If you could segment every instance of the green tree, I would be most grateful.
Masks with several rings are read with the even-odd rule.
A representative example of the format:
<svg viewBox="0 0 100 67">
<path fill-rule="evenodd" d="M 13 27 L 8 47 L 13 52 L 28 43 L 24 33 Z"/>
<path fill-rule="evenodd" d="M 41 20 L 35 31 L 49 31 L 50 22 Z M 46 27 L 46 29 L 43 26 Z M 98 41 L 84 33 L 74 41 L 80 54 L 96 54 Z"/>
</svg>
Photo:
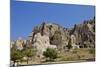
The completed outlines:
<svg viewBox="0 0 100 67">
<path fill-rule="evenodd" d="M 30 57 L 31 59 L 34 55 L 35 56 L 36 51 L 35 50 L 34 48 L 27 48 L 23 50 L 24 57 L 25 55 L 27 58 L 27 65 Z"/>
<path fill-rule="evenodd" d="M 95 54 L 95 49 L 94 48 L 90 48 L 89 51 L 90 54 Z"/>
<path fill-rule="evenodd" d="M 47 48 L 47 50 L 43 52 L 43 54 L 47 59 L 48 57 L 50 61 L 52 61 L 58 57 L 58 53 L 57 53 L 56 49 L 51 48 Z"/>
<path fill-rule="evenodd" d="M 71 39 L 70 39 L 67 46 L 69 50 L 70 49 L 72 48 L 71 42 Z"/>
<path fill-rule="evenodd" d="M 23 57 L 23 55 L 21 51 L 14 48 L 11 48 L 11 60 L 15 62 L 14 63 L 18 60 L 21 60 Z"/>
</svg>

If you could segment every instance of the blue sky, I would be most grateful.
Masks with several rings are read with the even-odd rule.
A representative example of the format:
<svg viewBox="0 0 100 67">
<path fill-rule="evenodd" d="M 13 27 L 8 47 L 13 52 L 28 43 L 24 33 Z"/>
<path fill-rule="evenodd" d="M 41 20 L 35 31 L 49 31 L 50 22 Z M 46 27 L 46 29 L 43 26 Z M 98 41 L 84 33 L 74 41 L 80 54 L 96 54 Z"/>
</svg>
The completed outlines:
<svg viewBox="0 0 100 67">
<path fill-rule="evenodd" d="M 16 1 L 12 1 L 11 4 L 11 40 L 14 40 L 18 38 L 18 37 L 22 37 L 22 38 L 26 39 L 30 32 L 33 30 L 34 26 L 35 26 L 39 25 L 44 21 L 51 23 L 56 23 L 62 25 L 64 27 L 69 28 L 73 26 L 75 24 L 79 24 L 83 22 L 85 20 L 87 20 L 93 18 L 95 15 L 95 7 L 93 6 L 80 5 L 64 4 L 53 4 L 47 3 L 31 2 L 26 2 Z"/>
</svg>

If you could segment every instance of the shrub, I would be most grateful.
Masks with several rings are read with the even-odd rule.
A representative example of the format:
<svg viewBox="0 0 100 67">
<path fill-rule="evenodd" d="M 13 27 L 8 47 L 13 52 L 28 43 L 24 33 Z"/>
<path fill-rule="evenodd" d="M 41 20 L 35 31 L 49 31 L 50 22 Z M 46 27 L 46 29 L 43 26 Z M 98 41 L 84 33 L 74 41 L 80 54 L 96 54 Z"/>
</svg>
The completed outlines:
<svg viewBox="0 0 100 67">
<path fill-rule="evenodd" d="M 22 52 L 21 51 L 14 48 L 12 48 L 11 51 L 11 60 L 15 62 L 14 63 L 18 60 L 21 60 L 23 56 Z"/>
<path fill-rule="evenodd" d="M 71 39 L 70 39 L 67 46 L 69 50 L 70 49 L 72 48 L 71 42 Z"/>
<path fill-rule="evenodd" d="M 50 61 L 51 61 L 57 58 L 58 57 L 58 53 L 57 53 L 56 49 L 51 48 L 47 48 L 46 52 L 45 50 L 43 54 L 47 59 L 48 57 Z"/>
<path fill-rule="evenodd" d="M 95 49 L 93 48 L 92 47 L 89 51 L 90 54 L 95 54 Z"/>
<path fill-rule="evenodd" d="M 27 57 L 28 58 L 27 61 L 27 65 L 30 57 L 31 58 L 35 56 L 36 52 L 37 51 L 33 48 L 27 48 L 23 50 L 23 55 Z"/>
</svg>

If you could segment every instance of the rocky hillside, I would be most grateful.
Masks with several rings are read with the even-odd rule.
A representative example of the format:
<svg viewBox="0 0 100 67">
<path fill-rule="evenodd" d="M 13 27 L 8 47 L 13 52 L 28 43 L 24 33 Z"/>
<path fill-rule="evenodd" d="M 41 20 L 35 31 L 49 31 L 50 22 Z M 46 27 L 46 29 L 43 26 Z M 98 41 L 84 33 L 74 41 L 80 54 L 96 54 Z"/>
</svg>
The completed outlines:
<svg viewBox="0 0 100 67">
<path fill-rule="evenodd" d="M 67 32 L 66 29 L 65 29 L 59 25 L 57 24 L 55 24 L 51 23 L 53 24 L 49 23 L 44 23 L 46 22 L 42 23 L 41 25 L 34 28 L 33 33 L 32 39 L 32 43 L 34 43 L 33 38 L 34 40 L 34 35 L 37 35 L 35 34 L 40 33 L 42 37 L 43 36 L 45 35 L 49 37 L 49 42 L 51 45 L 55 45 L 59 48 L 60 48 L 65 45 L 67 45 L 69 38 L 70 38 L 68 30 Z"/>
<path fill-rule="evenodd" d="M 86 48 L 84 47 L 88 48 L 86 47 L 94 48 L 95 46 L 95 18 L 94 18 L 90 20 L 88 20 L 83 22 L 83 24 L 78 24 L 76 25 L 75 23 L 74 28 L 68 29 L 61 26 L 57 24 L 52 23 L 48 23 L 44 22 L 39 26 L 37 26 L 34 28 L 32 34 L 33 32 L 32 36 L 32 42 L 34 45 L 34 41 L 33 40 L 34 40 L 34 36 L 38 33 L 42 34 L 41 35 L 41 36 L 45 35 L 49 37 L 50 44 L 56 45 L 57 47 L 57 48 L 61 49 L 65 46 L 68 45 L 69 40 L 71 39 L 71 43 L 73 39 L 73 43 L 71 44 L 76 43 L 74 44 L 79 45 L 80 48 Z"/>
<path fill-rule="evenodd" d="M 15 45 L 19 45 L 19 47 L 17 46 L 19 48 L 21 44 L 21 48 L 29 47 L 33 47 L 37 49 L 37 55 L 41 56 L 43 54 L 43 50 L 44 52 L 48 47 L 53 48 L 57 48 L 55 49 L 61 50 L 68 49 L 68 47 L 69 43 L 72 47 L 72 49 L 77 48 L 95 48 L 95 18 L 85 21 L 81 24 L 75 24 L 73 28 L 67 29 L 69 28 L 65 28 L 61 26 L 58 24 L 53 23 L 49 23 L 43 22 L 41 25 L 34 27 L 33 31 L 32 31 L 28 37 L 28 39 L 20 43 L 21 42 L 17 40 L 17 42 L 15 42 Z"/>
</svg>

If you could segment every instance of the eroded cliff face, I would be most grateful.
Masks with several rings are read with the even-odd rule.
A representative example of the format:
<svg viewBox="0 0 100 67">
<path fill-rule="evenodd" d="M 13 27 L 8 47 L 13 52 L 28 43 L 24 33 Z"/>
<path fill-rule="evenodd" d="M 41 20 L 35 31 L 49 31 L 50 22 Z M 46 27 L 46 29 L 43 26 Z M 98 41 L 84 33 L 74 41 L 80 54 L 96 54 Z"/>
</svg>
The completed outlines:
<svg viewBox="0 0 100 67">
<path fill-rule="evenodd" d="M 57 24 L 53 23 L 48 23 L 44 22 L 40 25 L 35 27 L 34 28 L 31 34 L 29 36 L 27 41 L 26 39 L 26 44 L 27 46 L 25 47 L 33 47 L 37 49 L 37 55 L 41 56 L 42 58 L 43 53 L 48 47 L 50 48 L 54 48 L 60 51 L 61 50 L 67 49 L 68 47 L 66 46 L 70 43 L 68 42 L 72 42 L 69 44 L 71 44 L 73 49 L 78 48 L 95 48 L 95 18 L 92 19 L 87 21 L 85 21 L 81 24 L 77 24 L 77 25 L 75 24 L 73 28 L 67 29 L 69 28 L 65 28 Z M 15 44 L 19 47 L 16 48 L 20 48 L 20 46 L 22 50 L 24 48 L 23 45 L 19 46 L 18 45 L 20 44 Z M 19 42 L 17 41 L 16 41 L 17 43 Z"/>
<path fill-rule="evenodd" d="M 44 52 L 48 47 L 55 48 L 59 50 L 64 50 L 66 48 L 67 50 L 67 46 L 70 41 L 71 43 L 69 44 L 71 44 L 73 49 L 78 48 L 95 48 L 95 19 L 91 19 L 91 20 L 86 21 L 85 20 L 83 24 L 77 24 L 77 25 L 75 24 L 73 28 L 69 29 L 63 27 L 57 24 L 52 23 L 48 23 L 44 22 L 39 26 L 37 26 L 33 29 L 31 39 L 32 46 L 36 48 L 38 53 L 38 54 L 42 55 L 43 54 L 43 50 Z"/>
<path fill-rule="evenodd" d="M 75 25 L 73 29 L 72 29 L 70 34 L 76 35 L 75 36 L 76 40 L 76 44 L 80 46 L 82 49 L 82 47 L 85 48 L 94 48 L 95 46 L 95 19 L 91 19 L 93 20 L 86 21 L 85 20 L 83 24 Z"/>
<path fill-rule="evenodd" d="M 44 50 L 45 52 L 47 48 L 56 48 L 54 49 L 58 48 L 54 45 L 51 45 L 50 43 L 49 36 L 45 35 L 40 35 L 42 34 L 39 33 L 35 34 L 34 39 L 33 41 L 35 42 L 32 44 L 35 49 L 36 47 L 37 51 L 37 55 L 41 57 L 42 57 Z"/>
<path fill-rule="evenodd" d="M 33 41 L 32 43 L 34 43 L 34 40 L 33 42 L 34 39 L 35 34 L 40 33 L 42 37 L 43 36 L 45 35 L 48 36 L 49 40 L 49 43 L 52 45 L 56 45 L 58 49 L 59 47 L 59 49 L 64 48 L 62 47 L 68 44 L 69 36 L 70 38 L 69 33 L 69 32 L 65 30 L 67 29 L 64 29 L 64 28 L 57 24 L 48 23 L 44 23 L 40 25 L 41 26 L 35 27 L 36 28 L 32 31 L 34 32 L 32 40 Z"/>
</svg>

